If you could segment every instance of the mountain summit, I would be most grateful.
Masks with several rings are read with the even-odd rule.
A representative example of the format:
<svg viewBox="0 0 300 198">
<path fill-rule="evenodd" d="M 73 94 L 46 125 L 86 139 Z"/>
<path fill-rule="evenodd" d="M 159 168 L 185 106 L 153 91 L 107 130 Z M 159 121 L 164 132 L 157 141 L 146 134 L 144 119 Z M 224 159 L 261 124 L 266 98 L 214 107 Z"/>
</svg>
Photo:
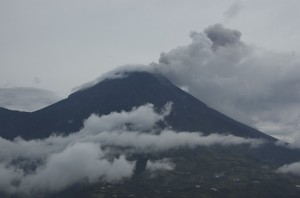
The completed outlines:
<svg viewBox="0 0 300 198">
<path fill-rule="evenodd" d="M 26 139 L 43 138 L 47 137 L 53 133 L 62 134 L 68 134 L 79 130 L 82 126 L 84 121 L 93 113 L 100 115 L 105 115 L 111 112 L 129 111 L 134 107 L 150 103 L 158 109 L 162 108 L 167 102 L 172 102 L 172 112 L 166 119 L 167 124 L 174 130 L 181 131 L 198 131 L 207 134 L 212 133 L 231 134 L 237 136 L 251 138 L 263 138 L 269 140 L 274 141 L 275 139 L 255 129 L 240 123 L 212 109 L 191 95 L 178 88 L 167 79 L 161 75 L 147 72 L 125 72 L 121 78 L 111 79 L 106 79 L 93 86 L 78 91 L 72 94 L 67 98 L 40 110 L 30 113 L 11 111 L 4 109 L 0 109 L 0 135 L 5 138 L 10 139 L 20 136 Z"/>
</svg>

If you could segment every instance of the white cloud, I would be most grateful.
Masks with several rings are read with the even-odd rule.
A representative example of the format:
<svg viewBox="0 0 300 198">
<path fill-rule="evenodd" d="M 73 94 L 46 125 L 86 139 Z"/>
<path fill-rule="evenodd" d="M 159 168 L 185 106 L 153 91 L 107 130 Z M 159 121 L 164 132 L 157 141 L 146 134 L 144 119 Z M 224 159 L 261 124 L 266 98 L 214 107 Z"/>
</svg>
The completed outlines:
<svg viewBox="0 0 300 198">
<path fill-rule="evenodd" d="M 38 168 L 33 172 L 27 172 L 16 166 L 9 164 L 0 163 L 0 189 L 10 193 L 23 193 L 27 194 L 58 191 L 63 189 L 75 183 L 82 182 L 95 182 L 102 178 L 108 181 L 115 181 L 132 175 L 134 167 L 134 162 L 127 161 L 123 155 L 111 161 L 103 158 L 104 155 L 98 144 L 92 143 L 75 143 L 74 145 L 70 145 L 61 152 L 51 154 L 43 164 L 38 166 Z"/>
<path fill-rule="evenodd" d="M 84 123 L 84 127 L 86 131 L 98 133 L 100 131 L 112 131 L 116 129 L 120 129 L 122 127 L 126 126 L 126 124 L 131 124 L 125 128 L 130 128 L 134 130 L 151 130 L 156 123 L 161 120 L 170 113 L 171 109 L 172 103 L 167 103 L 161 114 L 155 113 L 153 104 L 148 104 L 141 106 L 137 108 L 133 108 L 132 111 L 128 112 L 123 111 L 119 112 L 113 112 L 107 115 L 104 115 L 100 117 L 94 114 L 89 117 Z"/>
<path fill-rule="evenodd" d="M 277 172 L 282 173 L 288 173 L 293 174 L 299 176 L 300 176 L 300 162 L 293 162 L 295 163 L 287 164 L 277 169 Z"/>
<path fill-rule="evenodd" d="M 198 146 L 205 146 L 218 145 L 227 146 L 234 145 L 247 144 L 253 147 L 256 147 L 264 143 L 264 140 L 243 138 L 231 135 L 227 135 L 213 134 L 205 136 L 198 132 L 176 132 L 168 130 L 164 130 L 157 134 L 152 134 L 136 132 L 123 132 L 125 131 L 102 132 L 92 137 L 97 141 L 101 142 L 102 145 L 128 147 L 133 148 L 137 151 L 142 152 L 148 152 L 165 151 L 170 149 L 179 148 L 194 148 Z"/>
<path fill-rule="evenodd" d="M 90 182 L 95 182 L 102 178 L 108 181 L 114 181 L 131 176 L 134 168 L 134 163 L 126 160 L 124 156 L 117 157 L 111 162 L 106 159 L 103 159 L 104 155 L 98 144 L 90 143 L 75 143 L 75 144 L 67 147 L 66 149 L 59 153 L 52 154 L 48 159 L 45 164 L 37 169 L 34 174 L 26 175 L 21 181 L 19 189 L 21 192 L 48 191 L 52 192 L 61 190 L 73 184 L 81 181 Z"/>
<path fill-rule="evenodd" d="M 281 146 L 287 147 L 293 149 L 300 149 L 300 133 L 298 132 L 294 132 L 296 133 L 290 134 L 287 138 L 286 136 L 282 137 L 279 137 L 279 139 L 281 138 L 284 140 L 277 141 L 277 144 Z"/>
<path fill-rule="evenodd" d="M 157 122 L 163 120 L 165 116 L 169 114 L 171 110 L 171 103 L 167 103 L 160 113 L 155 113 L 153 105 L 149 104 L 134 108 L 129 112 L 112 113 L 108 115 L 101 116 L 91 115 L 84 123 L 84 127 L 79 131 L 66 136 L 51 136 L 45 139 L 27 141 L 20 138 L 11 141 L 0 138 L 0 190 L 9 193 L 22 193 L 33 194 L 43 192 L 52 192 L 61 190 L 79 182 L 95 182 L 99 180 L 111 181 L 115 181 L 132 175 L 135 164 L 135 162 L 126 160 L 126 156 L 130 155 L 134 152 L 144 153 L 165 151 L 176 148 L 193 148 L 199 146 L 221 145 L 226 146 L 243 144 L 247 144 L 253 147 L 259 146 L 264 141 L 257 139 L 247 139 L 230 135 L 226 135 L 212 134 L 204 137 L 201 133 L 191 132 L 177 132 L 169 130 L 158 129 Z M 170 170 L 174 167 L 170 161 L 163 159 L 161 160 L 148 162 L 148 170 L 155 170 L 159 169 Z"/>
<path fill-rule="evenodd" d="M 162 171 L 160 170 L 167 171 L 171 171 L 175 169 L 175 165 L 170 159 L 166 158 L 163 159 L 154 161 L 155 160 L 151 160 L 147 161 L 146 169 L 153 171 Z"/>
</svg>

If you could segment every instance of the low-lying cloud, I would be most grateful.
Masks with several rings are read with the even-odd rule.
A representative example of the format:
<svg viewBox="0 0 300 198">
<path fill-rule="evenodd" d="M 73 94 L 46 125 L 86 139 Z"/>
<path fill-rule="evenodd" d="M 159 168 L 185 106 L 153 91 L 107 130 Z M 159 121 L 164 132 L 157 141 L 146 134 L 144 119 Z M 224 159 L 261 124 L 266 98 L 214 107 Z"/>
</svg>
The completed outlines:
<svg viewBox="0 0 300 198">
<path fill-rule="evenodd" d="M 185 46 L 181 46 L 166 53 L 161 53 L 158 64 L 153 63 L 152 66 L 179 87 L 183 87 L 193 95 L 213 108 L 237 120 L 255 127 L 273 136 L 284 139 L 300 131 L 300 126 L 299 122 L 300 114 L 300 56 L 294 53 L 290 53 L 273 52 L 257 48 L 242 41 L 240 31 L 223 27 L 220 23 L 208 27 L 202 32 L 192 32 L 191 35 L 192 42 Z"/>
<path fill-rule="evenodd" d="M 123 155 L 110 161 L 104 158 L 104 154 L 97 143 L 77 143 L 69 146 L 59 153 L 50 154 L 43 164 L 39 165 L 37 169 L 33 173 L 29 171 L 27 172 L 23 169 L 13 165 L 1 163 L 0 172 L 8 173 L 5 180 L 7 182 L 1 184 L 0 189 L 13 193 L 15 192 L 28 194 L 44 192 L 53 192 L 58 191 L 78 182 L 95 182 L 102 178 L 107 181 L 113 181 L 128 177 L 132 175 L 134 167 L 134 162 L 127 161 Z M 1 177 L 1 180 L 5 179 Z"/>
<path fill-rule="evenodd" d="M 164 159 L 153 161 L 155 160 L 148 160 L 146 165 L 146 169 L 150 170 L 151 171 L 170 171 L 174 170 L 176 165 L 174 163 L 173 164 L 171 160 L 167 158 L 162 158 Z"/>
<path fill-rule="evenodd" d="M 225 146 L 245 144 L 254 147 L 258 146 L 263 143 L 263 140 L 255 139 L 247 139 L 230 135 L 225 135 L 213 134 L 205 136 L 200 133 L 192 132 L 177 132 L 166 129 L 159 129 L 156 122 L 163 121 L 165 116 L 169 114 L 171 110 L 171 103 L 169 103 L 159 112 L 155 112 L 153 104 L 148 104 L 134 108 L 128 112 L 113 112 L 107 115 L 100 116 L 92 115 L 84 122 L 83 128 L 79 131 L 66 136 L 51 136 L 45 139 L 31 140 L 27 141 L 20 138 L 11 141 L 0 138 L 0 190 L 9 193 L 21 193 L 30 194 L 59 191 L 77 183 L 84 182 L 94 183 L 101 180 L 111 182 L 132 176 L 135 166 L 135 161 L 130 161 L 128 157 L 134 153 L 164 152 L 171 149 L 184 148 L 193 148 L 200 146 L 221 145 Z M 172 171 L 175 167 L 169 158 L 160 160 L 147 162 L 147 170 L 151 171 L 164 170 Z"/>
<path fill-rule="evenodd" d="M 194 132 L 176 132 L 168 130 L 164 130 L 157 134 L 146 134 L 138 132 L 124 132 L 120 131 L 106 132 L 102 132 L 93 137 L 103 145 L 113 146 L 128 147 L 132 148 L 139 152 L 152 152 L 165 151 L 170 149 L 179 148 L 194 148 L 198 146 L 203 146 L 218 145 L 227 146 L 234 145 L 247 144 L 252 147 L 256 147 L 264 143 L 264 140 L 245 138 L 239 137 L 231 135 L 227 135 L 213 134 L 205 136 L 200 133 Z"/>
<path fill-rule="evenodd" d="M 287 164 L 277 169 L 277 172 L 282 173 L 289 173 L 295 175 L 300 176 L 300 162 L 293 162 L 295 163 Z"/>
<path fill-rule="evenodd" d="M 0 107 L 2 107 L 13 110 L 26 111 L 30 112 L 33 111 L 40 109 L 56 102 L 60 100 L 61 98 L 54 93 L 50 91 L 31 87 L 13 87 L 11 88 L 0 88 Z"/>
<path fill-rule="evenodd" d="M 242 2 L 241 1 L 237 1 L 234 3 L 224 12 L 225 20 L 229 20 L 237 16 L 242 9 L 244 7 Z"/>
</svg>

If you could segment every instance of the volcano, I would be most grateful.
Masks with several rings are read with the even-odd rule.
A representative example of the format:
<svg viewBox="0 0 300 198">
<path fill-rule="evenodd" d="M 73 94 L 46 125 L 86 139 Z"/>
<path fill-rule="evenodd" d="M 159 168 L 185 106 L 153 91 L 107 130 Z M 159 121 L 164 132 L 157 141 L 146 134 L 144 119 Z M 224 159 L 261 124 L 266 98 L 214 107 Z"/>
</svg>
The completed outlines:
<svg viewBox="0 0 300 198">
<path fill-rule="evenodd" d="M 71 94 L 67 98 L 47 107 L 34 112 L 25 112 L 13 111 L 0 107 L 0 137 L 10 140 L 19 137 L 29 140 L 46 138 L 53 134 L 65 136 L 81 130 L 84 122 L 91 114 L 106 115 L 112 112 L 130 111 L 132 108 L 151 103 L 158 112 L 167 103 L 172 102 L 172 110 L 163 123 L 159 123 L 161 128 L 168 127 L 175 131 L 200 132 L 205 135 L 213 134 L 228 134 L 245 138 L 252 138 L 264 140 L 265 144 L 258 148 L 253 149 L 246 146 L 237 146 L 227 147 L 217 146 L 205 148 L 199 147 L 192 149 L 179 149 L 161 153 L 133 154 L 129 157 L 136 162 L 136 172 L 132 178 L 121 183 L 108 184 L 101 182 L 88 186 L 73 186 L 64 191 L 49 196 L 52 197 L 73 197 L 79 195 L 83 197 L 91 197 L 96 196 L 105 197 L 120 196 L 127 197 L 133 195 L 139 197 L 259 197 L 296 197 L 300 195 L 300 191 L 295 186 L 300 179 L 292 176 L 283 176 L 276 173 L 275 169 L 282 165 L 300 160 L 300 152 L 276 145 L 276 139 L 242 123 L 238 122 L 211 108 L 193 96 L 174 85 L 166 78 L 159 74 L 147 72 L 123 72 L 120 78 L 108 78 Z M 168 173 L 161 172 L 154 176 L 145 171 L 147 160 L 171 157 L 176 165 L 175 171 Z"/>
<path fill-rule="evenodd" d="M 231 134 L 236 136 L 252 138 L 263 138 L 274 142 L 276 139 L 248 126 L 238 122 L 209 107 L 191 95 L 178 88 L 162 75 L 145 72 L 130 72 L 124 73 L 124 77 L 116 79 L 110 79 L 104 80 L 93 86 L 76 92 L 72 94 L 67 98 L 52 105 L 37 111 L 31 113 L 12 111 L 2 108 L 0 110 L 0 135 L 5 138 L 12 139 L 18 136 L 28 139 L 44 138 L 54 133 L 58 134 L 62 133 L 65 135 L 72 132 L 77 131 L 82 127 L 83 121 L 89 117 L 92 113 L 99 115 L 105 115 L 111 112 L 129 111 L 134 107 L 143 105 L 147 103 L 151 103 L 158 109 L 162 108 L 167 102 L 173 102 L 172 112 L 166 120 L 168 125 L 178 131 L 200 131 L 205 134 L 216 133 Z"/>
</svg>

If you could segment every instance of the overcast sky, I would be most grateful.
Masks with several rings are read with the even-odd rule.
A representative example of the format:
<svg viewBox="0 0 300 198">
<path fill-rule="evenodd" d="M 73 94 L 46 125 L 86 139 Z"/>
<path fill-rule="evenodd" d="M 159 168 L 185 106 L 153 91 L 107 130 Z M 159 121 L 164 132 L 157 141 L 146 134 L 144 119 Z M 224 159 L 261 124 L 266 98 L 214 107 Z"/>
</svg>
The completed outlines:
<svg viewBox="0 0 300 198">
<path fill-rule="evenodd" d="M 103 73 L 121 65 L 135 63 L 148 64 L 152 62 L 157 62 L 161 52 L 166 52 L 178 46 L 185 45 L 190 42 L 188 34 L 193 30 L 201 31 L 208 26 L 216 23 L 220 23 L 229 28 L 238 29 L 242 34 L 242 39 L 248 43 L 264 48 L 291 53 L 300 53 L 300 30 L 298 22 L 300 15 L 299 9 L 300 5 L 300 0 L 221 0 L 190 0 L 186 1 L 176 0 L 90 0 L 83 1 L 75 0 L 0 0 L 0 87 L 4 88 L 15 87 L 35 87 L 52 91 L 63 97 L 69 94 L 71 89 L 76 86 L 91 80 L 99 76 Z"/>
</svg>

